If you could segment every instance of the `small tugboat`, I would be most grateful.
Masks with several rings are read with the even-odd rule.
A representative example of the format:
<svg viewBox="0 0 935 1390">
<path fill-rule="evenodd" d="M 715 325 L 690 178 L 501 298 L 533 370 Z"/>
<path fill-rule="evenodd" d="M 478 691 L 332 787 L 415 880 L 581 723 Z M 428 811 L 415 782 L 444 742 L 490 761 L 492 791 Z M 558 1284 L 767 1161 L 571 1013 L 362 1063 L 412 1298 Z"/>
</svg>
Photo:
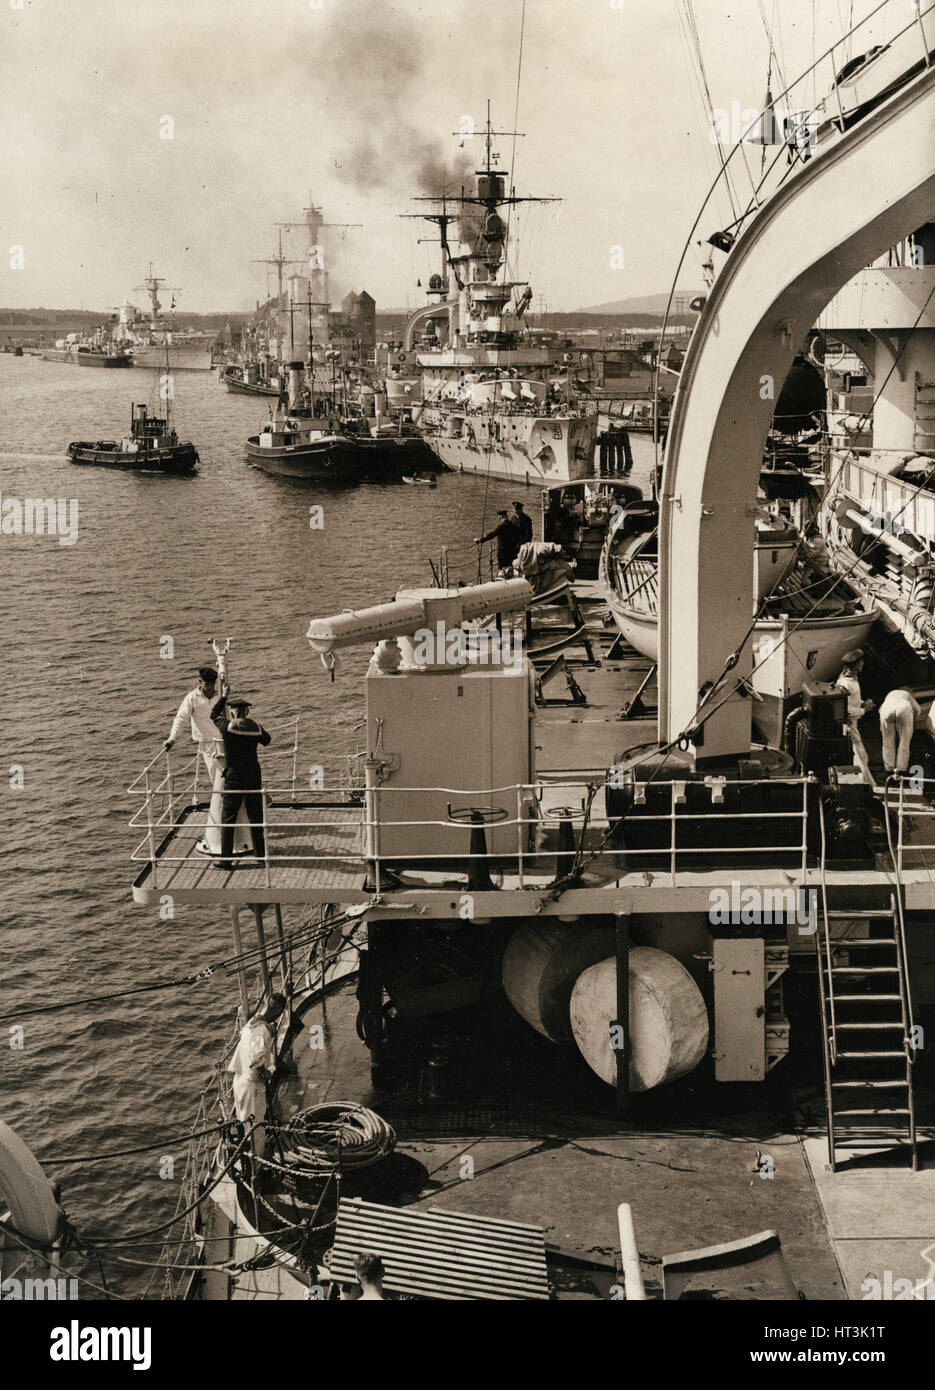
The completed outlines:
<svg viewBox="0 0 935 1390">
<path fill-rule="evenodd" d="M 225 365 L 220 373 L 220 379 L 228 391 L 235 394 L 278 397 L 282 390 L 279 377 L 259 374 L 256 364 L 250 364 L 245 366 L 231 362 Z"/>
<path fill-rule="evenodd" d="M 296 361 L 289 364 L 289 404 L 287 409 L 278 409 L 258 433 L 247 440 L 245 451 L 248 462 L 268 473 L 297 479 L 317 481 L 344 481 L 357 475 L 357 454 L 354 442 L 336 430 L 334 421 L 316 413 L 313 388 L 303 385 L 304 363 Z"/>
<path fill-rule="evenodd" d="M 68 445 L 68 454 L 74 463 L 116 468 L 142 472 L 187 473 L 194 471 L 199 461 L 197 450 L 191 442 L 180 442 L 176 431 L 170 424 L 167 407 L 166 417 L 149 416 L 146 404 L 132 406 L 130 431 L 119 444 L 115 441 L 76 441 Z"/>
<path fill-rule="evenodd" d="M 377 425 L 366 431 L 353 428 L 359 423 L 353 420 L 345 422 L 345 428 L 356 451 L 358 464 L 363 476 L 372 479 L 401 479 L 406 482 L 435 486 L 435 475 L 443 466 L 418 433 L 411 428 L 406 432 L 395 426 Z"/>
</svg>

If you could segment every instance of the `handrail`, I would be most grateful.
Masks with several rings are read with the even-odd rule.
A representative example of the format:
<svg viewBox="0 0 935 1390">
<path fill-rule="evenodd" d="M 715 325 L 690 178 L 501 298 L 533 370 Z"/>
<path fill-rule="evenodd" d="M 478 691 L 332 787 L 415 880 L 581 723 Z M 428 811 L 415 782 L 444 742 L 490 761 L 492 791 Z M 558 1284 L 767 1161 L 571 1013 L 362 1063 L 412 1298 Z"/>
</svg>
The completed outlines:
<svg viewBox="0 0 935 1390">
<path fill-rule="evenodd" d="M 899 802 L 897 810 L 897 852 L 893 854 L 889 823 L 888 781 L 884 788 L 884 815 L 887 826 L 887 838 L 895 873 L 895 902 L 897 949 L 900 967 L 900 986 L 903 997 L 907 1029 L 907 1033 L 911 1034 L 914 1028 L 911 994 L 909 983 L 909 959 L 903 905 L 902 877 L 903 829 L 905 815 L 914 813 L 928 815 L 935 814 L 930 808 L 906 808 L 904 796 L 905 788 L 904 779 L 899 780 Z M 909 1054 L 908 1037 L 905 1041 L 908 1061 L 912 1064 L 915 1058 Z M 914 844 L 911 848 L 927 848 Z"/>
<path fill-rule="evenodd" d="M 816 936 L 823 1035 L 823 1053 L 826 1061 L 826 1083 L 830 1088 L 830 1075 L 827 1068 L 834 1065 L 837 1059 L 836 1019 L 833 986 L 833 966 L 830 943 L 830 930 L 827 907 L 826 854 L 826 834 L 823 799 L 819 796 L 819 817 L 821 842 L 820 859 L 820 874 L 822 898 L 822 914 L 828 990 L 828 1012 L 831 1017 L 826 1019 L 821 942 Z"/>
<path fill-rule="evenodd" d="M 271 871 L 276 864 L 367 863 L 375 870 L 378 884 L 380 863 L 468 863 L 478 860 L 500 863 L 516 861 L 521 887 L 528 869 L 527 856 L 548 858 L 553 852 L 532 844 L 532 831 L 546 828 L 539 806 L 545 793 L 582 792 L 591 805 L 602 784 L 582 778 L 509 784 L 498 788 L 397 787 L 369 784 L 373 769 L 369 769 L 365 803 L 360 801 L 360 787 L 321 788 L 296 796 L 294 787 L 238 789 L 262 795 L 262 820 L 246 824 L 264 831 L 263 865 L 267 887 L 271 886 Z M 669 808 L 639 814 L 640 824 L 669 823 L 670 829 L 665 845 L 645 847 L 609 845 L 608 835 L 618 818 L 581 812 L 593 861 L 609 862 L 618 871 L 621 852 L 631 861 L 666 858 L 673 884 L 679 879 L 679 859 L 688 856 L 696 862 L 699 854 L 714 863 L 728 859 L 733 866 L 749 856 L 800 855 L 802 880 L 807 879 L 809 777 L 770 778 L 771 785 L 801 786 L 802 806 L 790 810 L 745 812 L 704 810 L 705 822 L 752 820 L 801 822 L 801 836 L 789 843 L 679 845 L 679 834 L 691 812 L 682 812 L 683 802 L 674 783 L 669 785 Z M 386 798 L 402 795 L 513 800 L 516 814 L 507 813 L 500 826 L 508 831 L 515 825 L 516 848 L 507 852 L 501 845 L 475 854 L 464 845 L 464 828 L 439 815 L 393 818 Z M 162 781 L 157 789 L 135 790 L 143 802 L 129 819 L 132 829 L 145 824 L 145 834 L 129 855 L 132 862 L 150 862 L 155 886 L 157 866 L 192 862 L 194 851 L 183 839 L 172 844 L 172 836 L 186 824 L 184 815 L 176 816 L 177 784 Z M 387 855 L 383 850 L 380 836 L 387 831 L 420 829 L 450 832 L 441 847 L 411 847 Z M 319 835 L 335 832 L 326 846 L 288 844 L 277 851 L 276 840 L 282 833 L 293 839 L 307 831 Z M 719 786 L 750 786 L 745 779 L 719 779 Z M 302 816 L 302 810 L 325 812 L 324 816 Z"/>
</svg>

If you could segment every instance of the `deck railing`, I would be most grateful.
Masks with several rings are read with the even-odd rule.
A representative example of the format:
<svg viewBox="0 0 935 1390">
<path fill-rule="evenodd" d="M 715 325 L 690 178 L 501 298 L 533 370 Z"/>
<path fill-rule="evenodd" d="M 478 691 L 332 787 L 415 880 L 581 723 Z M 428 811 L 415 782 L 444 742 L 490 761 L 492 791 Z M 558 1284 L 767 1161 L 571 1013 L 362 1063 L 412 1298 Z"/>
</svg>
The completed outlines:
<svg viewBox="0 0 935 1390">
<path fill-rule="evenodd" d="M 481 863 L 518 889 L 591 873 L 599 883 L 634 873 L 674 886 L 699 872 L 777 867 L 777 856 L 791 883 L 796 872 L 804 884 L 808 879 L 810 778 L 773 778 L 763 785 L 798 788 L 787 810 L 717 810 L 733 787 L 749 795 L 752 781 L 710 778 L 710 803 L 702 809 L 688 805 L 685 781 L 653 783 L 663 809 L 650 812 L 641 803 L 647 783 L 636 783 L 637 810 L 608 816 L 603 779 L 551 778 L 490 788 L 381 786 L 376 762 L 364 761 L 365 782 L 297 792 L 294 776 L 282 785 L 271 779 L 262 787 L 264 818 L 250 827 L 263 829 L 264 854 L 247 858 L 263 867 L 268 888 L 276 867 L 346 867 L 380 891 L 401 868 L 433 877 L 422 887 L 449 881 L 453 875 L 469 875 Z M 130 855 L 133 862 L 149 864 L 152 888 L 168 868 L 196 862 L 194 844 L 203 834 L 209 797 L 197 797 L 197 773 L 183 786 L 180 771 L 170 765 L 157 782 L 156 769 L 165 755 L 158 755 L 128 789 L 141 802 L 128 824 L 144 833 Z M 729 831 L 756 822 L 762 833 L 749 844 Z M 701 825 L 707 833 L 698 843 L 691 836 Z"/>
<path fill-rule="evenodd" d="M 895 852 L 897 873 L 901 877 L 906 869 L 924 869 L 935 875 L 935 824 L 935 779 L 927 779 L 913 775 L 888 784 L 885 795 L 885 805 L 889 813 L 895 812 L 897 833 Z"/>
</svg>

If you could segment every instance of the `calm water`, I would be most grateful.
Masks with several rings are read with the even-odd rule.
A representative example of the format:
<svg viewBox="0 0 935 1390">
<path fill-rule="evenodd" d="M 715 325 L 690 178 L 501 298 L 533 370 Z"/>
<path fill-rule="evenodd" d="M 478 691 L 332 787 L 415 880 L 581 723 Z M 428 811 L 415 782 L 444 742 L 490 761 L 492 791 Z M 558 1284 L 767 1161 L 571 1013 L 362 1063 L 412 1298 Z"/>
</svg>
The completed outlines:
<svg viewBox="0 0 935 1390">
<path fill-rule="evenodd" d="M 230 635 L 232 681 L 254 699 L 254 715 L 272 730 L 299 715 L 300 769 L 318 762 L 340 774 L 346 754 L 359 748 L 367 647 L 343 653 L 332 685 L 303 637 L 310 617 L 388 600 L 400 586 L 431 582 L 426 558 L 491 528 L 496 507 L 516 495 L 516 486 L 447 474 L 436 490 L 372 484 L 330 493 L 270 478 L 243 463 L 242 442 L 266 415 L 266 403 L 227 394 L 212 373 L 178 373 L 175 411 L 181 435 L 196 442 L 202 466 L 194 479 L 144 478 L 71 465 L 63 454 L 72 438 L 119 438 L 128 425 L 130 401 L 150 399 L 154 380 L 144 371 L 82 369 L 4 354 L 0 356 L 0 490 L 3 496 L 78 499 L 78 543 L 61 546 L 55 536 L 0 536 L 0 622 L 5 648 L 2 721 L 5 855 L 1 899 L 4 1037 L 19 1009 L 183 976 L 232 953 L 222 912 L 177 907 L 174 922 L 132 902 L 130 803 L 124 789 L 159 748 L 197 666 L 213 660 L 207 638 Z M 79 1230 L 117 1234 L 156 1225 L 174 1210 L 178 1185 L 157 1175 L 160 1152 L 183 1159 L 183 1145 L 170 1143 L 148 1157 L 56 1168 L 56 1158 L 131 1147 L 182 1134 L 236 1015 L 236 984 L 220 974 L 200 985 L 24 1018 L 24 1049 L 0 1048 L 0 1118 L 15 1126 L 63 1187 L 63 1203 Z M 108 1265 L 109 1286 L 131 1297 L 144 1283 L 132 1272 Z M 324 505 L 324 529 L 309 528 L 309 504 Z M 25 786 L 13 791 L 6 768 L 21 765 Z M 539 493 L 529 488 L 525 505 L 535 517 Z M 173 659 L 160 657 L 167 636 L 174 642 Z"/>
</svg>

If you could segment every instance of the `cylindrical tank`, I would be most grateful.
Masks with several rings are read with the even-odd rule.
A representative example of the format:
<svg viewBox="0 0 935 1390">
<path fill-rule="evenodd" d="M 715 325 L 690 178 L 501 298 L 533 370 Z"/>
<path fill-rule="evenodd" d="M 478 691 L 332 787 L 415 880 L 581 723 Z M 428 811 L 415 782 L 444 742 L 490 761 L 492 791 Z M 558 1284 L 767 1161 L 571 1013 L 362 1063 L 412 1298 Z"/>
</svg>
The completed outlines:
<svg viewBox="0 0 935 1390">
<path fill-rule="evenodd" d="M 515 929 L 507 945 L 502 964 L 502 983 L 510 1002 L 523 1019 L 540 1033 L 556 1042 L 569 1041 L 572 1037 L 569 1009 L 573 986 L 584 970 L 607 957 L 614 948 L 614 928 L 610 925 L 589 925 L 586 918 L 576 924 L 557 921 L 527 922 Z"/>
<path fill-rule="evenodd" d="M 706 1053 L 709 1033 L 707 1011 L 700 990 L 685 967 L 671 955 L 652 947 L 634 947 L 629 954 L 630 1090 L 644 1091 L 686 1075 L 698 1065 Z M 573 987 L 570 1004 L 570 1021 L 575 1041 L 588 1064 L 608 1085 L 616 1082 L 616 1057 L 611 1045 L 611 1025 L 616 1017 L 616 959 L 612 956 L 584 970 Z"/>
</svg>

